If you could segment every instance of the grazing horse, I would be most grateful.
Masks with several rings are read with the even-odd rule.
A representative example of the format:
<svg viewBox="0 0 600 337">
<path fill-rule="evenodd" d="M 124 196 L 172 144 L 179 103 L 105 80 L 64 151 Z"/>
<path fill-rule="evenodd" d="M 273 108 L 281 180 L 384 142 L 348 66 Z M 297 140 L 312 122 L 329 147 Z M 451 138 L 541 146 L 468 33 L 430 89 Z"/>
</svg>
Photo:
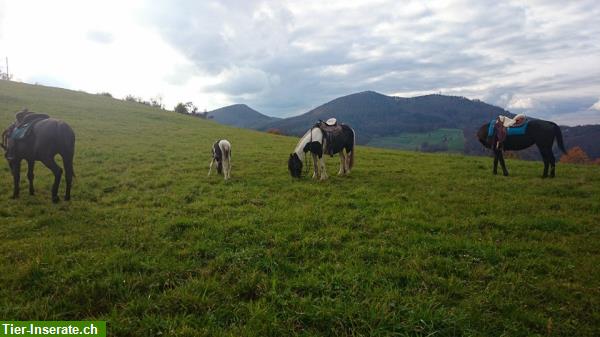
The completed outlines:
<svg viewBox="0 0 600 337">
<path fill-rule="evenodd" d="M 20 169 L 22 159 L 26 160 L 28 164 L 29 193 L 34 196 L 34 161 L 40 161 L 54 173 L 54 183 L 52 187 L 52 201 L 55 203 L 59 201 L 58 190 L 63 171 L 53 159 L 57 154 L 61 155 L 64 167 L 66 183 L 65 201 L 70 200 L 70 193 L 74 174 L 73 165 L 73 160 L 75 145 L 75 135 L 70 126 L 66 123 L 43 114 L 38 114 L 30 112 L 25 109 L 17 114 L 17 120 L 3 132 L 1 147 L 5 150 L 5 155 L 12 173 L 14 182 L 13 198 L 19 198 Z"/>
<path fill-rule="evenodd" d="M 292 177 L 301 178 L 303 163 L 305 160 L 307 151 L 311 153 L 313 160 L 313 178 L 327 179 L 326 167 L 323 158 L 323 153 L 333 155 L 339 153 L 340 157 L 340 168 L 337 175 L 342 175 L 349 174 L 353 166 L 354 158 L 355 132 L 351 127 L 345 124 L 335 125 L 329 125 L 321 121 L 307 131 L 298 143 L 293 153 L 289 155 L 288 164 L 288 168 Z"/>
<path fill-rule="evenodd" d="M 231 145 L 229 141 L 225 140 L 218 140 L 213 144 L 212 151 L 212 159 L 209 168 L 208 176 L 210 176 L 213 164 L 213 163 L 217 162 L 217 170 L 218 174 L 223 174 L 226 181 L 230 178 L 231 168 Z"/>
<path fill-rule="evenodd" d="M 526 129 L 522 135 L 508 135 L 501 145 L 497 147 L 497 136 L 498 132 L 495 132 L 491 135 L 488 134 L 491 128 L 489 123 L 482 125 L 477 133 L 478 140 L 486 147 L 494 150 L 494 160 L 493 173 L 497 175 L 497 165 L 499 160 L 504 176 L 508 176 L 508 172 L 506 168 L 503 156 L 503 150 L 518 151 L 529 147 L 536 144 L 542 156 L 544 164 L 543 178 L 548 177 L 548 170 L 550 166 L 550 176 L 552 179 L 555 175 L 555 158 L 552 149 L 555 138 L 559 148 L 563 153 L 566 153 L 560 128 L 557 124 L 549 121 L 535 119 L 527 122 Z"/>
</svg>

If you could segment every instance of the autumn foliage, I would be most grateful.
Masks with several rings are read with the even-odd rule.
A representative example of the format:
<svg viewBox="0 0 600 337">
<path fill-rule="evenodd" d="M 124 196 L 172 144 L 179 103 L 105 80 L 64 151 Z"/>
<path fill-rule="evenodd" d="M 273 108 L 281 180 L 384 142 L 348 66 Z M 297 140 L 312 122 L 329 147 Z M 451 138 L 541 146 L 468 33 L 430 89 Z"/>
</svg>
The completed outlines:
<svg viewBox="0 0 600 337">
<path fill-rule="evenodd" d="M 279 129 L 275 128 L 271 128 L 267 130 L 267 133 L 278 135 L 283 135 L 283 132 Z"/>
<path fill-rule="evenodd" d="M 592 163 L 591 162 L 591 161 L 587 154 L 579 147 L 573 147 L 567 151 L 567 154 L 563 155 L 560 159 L 561 164 L 562 163 L 586 164 Z"/>
</svg>

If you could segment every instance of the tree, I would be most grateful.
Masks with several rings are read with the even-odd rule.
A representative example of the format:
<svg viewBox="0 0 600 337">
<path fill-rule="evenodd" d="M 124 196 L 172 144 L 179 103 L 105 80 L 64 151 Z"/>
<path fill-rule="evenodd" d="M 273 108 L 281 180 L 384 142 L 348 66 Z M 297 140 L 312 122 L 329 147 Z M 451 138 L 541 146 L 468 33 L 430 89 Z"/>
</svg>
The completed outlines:
<svg viewBox="0 0 600 337">
<path fill-rule="evenodd" d="M 175 106 L 174 111 L 174 112 L 184 114 L 188 114 L 188 112 L 186 107 L 183 103 L 179 103 Z"/>
<path fill-rule="evenodd" d="M 578 147 L 574 147 L 567 151 L 567 153 L 560 158 L 560 162 L 563 163 L 586 164 L 590 163 L 590 160 L 587 154 L 581 148 L 577 146 Z"/>
<path fill-rule="evenodd" d="M 10 80 L 12 79 L 12 75 L 4 72 L 0 70 L 0 80 Z"/>
</svg>

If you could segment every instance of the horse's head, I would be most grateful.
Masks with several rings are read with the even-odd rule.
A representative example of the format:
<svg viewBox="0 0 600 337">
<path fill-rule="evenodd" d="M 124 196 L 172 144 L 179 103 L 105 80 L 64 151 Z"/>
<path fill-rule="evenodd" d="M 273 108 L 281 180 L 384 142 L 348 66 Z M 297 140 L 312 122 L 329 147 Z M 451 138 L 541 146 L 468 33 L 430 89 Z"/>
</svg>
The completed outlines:
<svg viewBox="0 0 600 337">
<path fill-rule="evenodd" d="M 296 178 L 300 178 L 301 177 L 302 169 L 302 162 L 296 153 L 292 153 L 294 154 L 290 154 L 290 156 L 288 160 L 288 168 L 292 177 Z"/>
<path fill-rule="evenodd" d="M 489 123 L 485 123 L 487 124 L 484 124 L 479 128 L 477 133 L 477 137 L 479 141 L 483 146 L 487 148 L 491 148 L 493 140 L 490 136 L 489 138 L 488 135 Z"/>
<path fill-rule="evenodd" d="M 15 124 L 13 122 L 7 129 L 6 128 L 2 134 L 2 141 L 0 145 L 4 151 L 5 158 L 9 161 L 9 165 L 14 158 L 13 150 L 14 148 L 14 141 L 10 136 L 15 127 Z"/>
</svg>

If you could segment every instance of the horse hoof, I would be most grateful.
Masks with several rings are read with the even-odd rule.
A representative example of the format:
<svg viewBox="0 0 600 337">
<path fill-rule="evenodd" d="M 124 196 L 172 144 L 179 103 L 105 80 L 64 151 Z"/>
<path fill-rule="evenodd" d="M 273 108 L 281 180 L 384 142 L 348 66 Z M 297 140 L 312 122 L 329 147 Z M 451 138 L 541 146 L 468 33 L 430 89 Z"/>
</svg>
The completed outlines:
<svg viewBox="0 0 600 337">
<path fill-rule="evenodd" d="M 53 197 L 52 200 L 53 203 L 58 203 L 60 200 L 60 198 L 58 197 Z"/>
<path fill-rule="evenodd" d="M 504 173 L 503 176 L 505 176 L 505 177 L 510 175 L 508 173 Z"/>
</svg>

